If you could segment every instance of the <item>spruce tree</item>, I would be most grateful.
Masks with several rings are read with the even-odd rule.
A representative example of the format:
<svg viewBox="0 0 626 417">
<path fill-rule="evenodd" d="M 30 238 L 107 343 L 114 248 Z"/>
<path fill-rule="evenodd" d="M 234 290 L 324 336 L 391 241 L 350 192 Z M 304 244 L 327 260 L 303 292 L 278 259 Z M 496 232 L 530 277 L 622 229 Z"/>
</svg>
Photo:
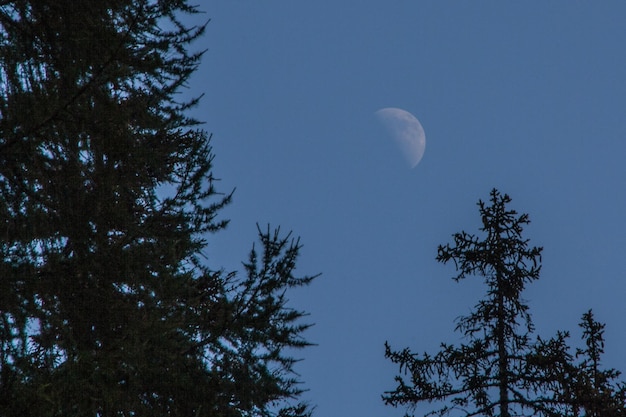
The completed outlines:
<svg viewBox="0 0 626 417">
<path fill-rule="evenodd" d="M 602 356 L 604 352 L 604 331 L 605 325 L 596 321 L 593 312 L 590 310 L 583 315 L 579 326 L 582 330 L 583 347 L 570 348 L 567 343 L 569 332 L 558 332 L 557 336 L 548 340 L 538 339 L 529 357 L 528 372 L 532 380 L 548 386 L 550 390 L 544 390 L 542 400 L 547 405 L 545 415 L 559 417 L 617 417 L 626 415 L 626 384 L 618 380 L 621 374 L 617 369 L 602 369 Z"/>
<path fill-rule="evenodd" d="M 202 54 L 189 52 L 190 44 L 204 33 L 204 26 L 188 27 L 180 20 L 181 14 L 198 12 L 184 0 L 14 0 L 0 6 L 0 416 L 295 416 L 310 414 L 307 406 L 297 401 L 301 391 L 289 352 L 308 345 L 301 333 L 308 327 L 301 320 L 304 313 L 287 306 L 286 290 L 309 283 L 312 277 L 297 277 L 294 272 L 301 244 L 290 236 L 259 229 L 260 246 L 252 251 L 242 275 L 211 268 L 203 254 L 208 234 L 224 229 L 227 222 L 217 216 L 232 196 L 216 191 L 209 135 L 186 113 L 199 99 L 179 100 L 181 89 L 199 65 Z"/>
<path fill-rule="evenodd" d="M 614 368 L 602 369 L 602 356 L 604 352 L 604 333 L 605 325 L 596 321 L 592 311 L 590 310 L 583 315 L 579 325 L 583 331 L 584 348 L 576 348 L 575 356 L 578 361 L 575 372 L 574 387 L 574 394 L 571 399 L 578 414 L 587 417 L 611 417 L 626 416 L 626 384 L 617 380 L 622 373 Z"/>
<path fill-rule="evenodd" d="M 480 236 L 462 232 L 454 234 L 454 245 L 439 246 L 437 260 L 443 263 L 454 262 L 457 272 L 456 281 L 475 276 L 482 278 L 487 286 L 487 296 L 478 302 L 471 313 L 458 319 L 456 327 L 466 341 L 458 346 L 444 343 L 435 355 L 413 353 L 409 348 L 394 352 L 386 343 L 386 357 L 399 366 L 400 374 L 396 378 L 397 388 L 382 395 L 384 403 L 394 406 L 405 405 L 411 410 L 424 403 L 440 403 L 439 407 L 430 411 L 425 415 L 452 416 L 497 416 L 501 417 L 538 416 L 554 417 L 561 416 L 621 416 L 625 409 L 623 385 L 614 382 L 619 374 L 615 370 L 600 371 L 599 360 L 603 348 L 602 325 L 596 322 L 589 311 L 582 319 L 583 335 L 587 348 L 571 353 L 567 332 L 558 332 L 555 337 L 545 340 L 536 337 L 528 306 L 521 297 L 526 285 L 540 278 L 542 248 L 529 245 L 529 240 L 523 237 L 523 229 L 529 222 L 528 216 L 508 208 L 511 198 L 495 189 L 491 191 L 489 204 L 482 201 L 478 203 L 482 224 Z"/>
</svg>

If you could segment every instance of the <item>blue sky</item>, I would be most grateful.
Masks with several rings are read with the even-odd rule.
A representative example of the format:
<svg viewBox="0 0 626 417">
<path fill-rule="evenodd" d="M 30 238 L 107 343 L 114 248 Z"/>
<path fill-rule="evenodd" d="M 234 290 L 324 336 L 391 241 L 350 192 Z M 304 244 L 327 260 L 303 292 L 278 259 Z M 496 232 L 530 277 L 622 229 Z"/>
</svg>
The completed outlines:
<svg viewBox="0 0 626 417">
<path fill-rule="evenodd" d="M 211 20 L 205 37 L 194 46 L 207 50 L 200 69 L 190 82 L 190 93 L 206 93 L 194 115 L 207 122 L 205 128 L 214 135 L 215 167 L 224 191 L 237 187 L 233 204 L 222 213 L 232 221 L 227 230 L 210 238 L 207 253 L 213 267 L 239 268 L 256 236 L 255 223 L 275 225 L 300 237 L 304 246 L 298 270 L 301 274 L 323 273 L 311 286 L 291 294 L 292 306 L 310 312 L 315 326 L 306 335 L 319 346 L 305 350 L 298 368 L 318 417 L 357 416 L 401 416 L 405 410 L 382 406 L 381 393 L 393 388 L 394 367 L 383 356 L 385 340 L 395 347 L 434 352 L 442 341 L 457 342 L 453 319 L 468 312 L 485 292 L 479 279 L 453 283 L 454 268 L 435 263 L 437 245 L 451 241 L 451 235 L 463 229 L 475 233 L 480 225 L 476 202 L 495 187 L 513 197 L 512 207 L 531 216 L 532 223 L 525 231 L 532 244 L 544 247 L 543 276 L 525 292 L 539 334 L 548 337 L 558 329 L 571 329 L 575 341 L 579 336 L 577 327 L 581 314 L 591 307 L 606 325 L 606 365 L 626 371 L 626 302 L 626 271 L 622 265 L 626 248 L 626 163 L 626 3 L 616 1 L 484 2 L 388 1 L 215 0 L 201 6 Z M 417 167 L 409 170 L 373 113 L 383 107 L 401 107 L 418 117 L 426 133 L 426 153 Z"/>
</svg>

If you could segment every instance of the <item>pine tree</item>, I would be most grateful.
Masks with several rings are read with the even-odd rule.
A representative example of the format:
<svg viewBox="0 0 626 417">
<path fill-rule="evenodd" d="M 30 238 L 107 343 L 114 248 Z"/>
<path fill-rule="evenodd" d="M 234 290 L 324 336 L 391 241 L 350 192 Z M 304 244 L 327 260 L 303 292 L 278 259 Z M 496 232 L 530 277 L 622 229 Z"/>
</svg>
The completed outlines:
<svg viewBox="0 0 626 417">
<path fill-rule="evenodd" d="M 232 198 L 216 191 L 210 138 L 186 112 L 199 100 L 177 101 L 180 90 L 198 66 L 203 53 L 189 53 L 190 44 L 203 34 L 205 26 L 186 27 L 180 19 L 181 14 L 198 12 L 183 0 L 14 0 L 0 6 L 0 416 L 308 416 L 308 406 L 297 401 L 301 391 L 288 350 L 309 345 L 301 334 L 308 326 L 300 321 L 305 313 L 287 307 L 286 290 L 309 283 L 312 278 L 293 275 L 301 244 L 290 236 L 259 228 L 260 248 L 252 250 L 244 275 L 211 269 L 203 255 L 207 235 L 223 229 L 228 223 L 217 215 Z"/>
<path fill-rule="evenodd" d="M 453 279 L 457 281 L 473 276 L 483 277 L 488 292 L 469 315 L 458 319 L 456 329 L 463 334 L 466 343 L 456 346 L 444 343 L 435 355 L 413 353 L 409 348 L 396 352 L 386 343 L 386 357 L 399 366 L 400 374 L 396 378 L 397 388 L 382 395 L 384 403 L 394 406 L 404 405 L 414 410 L 419 404 L 436 402 L 442 404 L 426 415 L 481 416 L 517 417 L 522 416 L 624 416 L 624 387 L 613 381 L 619 374 L 612 370 L 600 371 L 598 367 L 603 345 L 602 326 L 594 321 L 590 312 L 584 316 L 582 325 L 587 348 L 572 353 L 567 343 L 569 334 L 561 331 L 551 339 L 536 338 L 528 306 L 521 297 L 525 286 L 540 277 L 542 248 L 529 246 L 529 240 L 523 237 L 523 227 L 529 223 L 528 216 L 509 209 L 510 197 L 494 189 L 490 195 L 490 204 L 479 201 L 483 237 L 462 232 L 454 234 L 454 244 L 438 247 L 437 261 L 444 263 L 453 261 L 458 273 Z"/>
<path fill-rule="evenodd" d="M 519 296 L 527 284 L 539 278 L 542 248 L 530 247 L 522 235 L 523 226 L 530 222 L 527 215 L 520 215 L 506 206 L 511 199 L 494 189 L 491 193 L 491 206 L 479 201 L 483 238 L 463 232 L 454 235 L 454 246 L 447 245 L 438 247 L 437 261 L 444 263 L 454 261 L 458 272 L 456 282 L 474 275 L 483 277 L 487 288 L 487 297 L 479 302 L 470 315 L 459 319 L 456 328 L 470 341 L 458 347 L 442 343 L 442 350 L 434 356 L 426 354 L 420 357 L 406 349 L 396 353 L 386 346 L 386 356 L 400 366 L 400 370 L 409 374 L 411 386 L 400 376 L 396 377 L 398 388 L 384 396 L 384 403 L 394 405 L 415 405 L 420 402 L 444 401 L 444 405 L 432 414 L 444 415 L 454 412 L 469 416 L 479 415 L 507 417 L 518 414 L 515 410 L 534 409 L 528 402 L 524 391 L 523 358 L 529 347 L 529 334 L 534 330 L 527 307 Z"/>
<path fill-rule="evenodd" d="M 580 409 L 585 417 L 614 417 L 626 415 L 626 384 L 617 381 L 621 373 L 614 369 L 601 369 L 601 361 L 604 350 L 604 331 L 605 325 L 596 321 L 591 310 L 583 314 L 579 325 L 583 331 L 583 339 L 586 347 L 576 349 L 576 357 L 579 362 L 576 368 L 575 389 L 576 395 L 572 400 L 573 404 Z"/>
<path fill-rule="evenodd" d="M 626 415 L 626 384 L 617 380 L 622 373 L 614 369 L 602 369 L 601 361 L 604 350 L 604 331 L 605 325 L 596 321 L 590 309 L 582 317 L 579 327 L 583 330 L 582 335 L 584 346 L 573 350 L 566 344 L 570 333 L 561 331 L 555 338 L 545 341 L 540 338 L 529 358 L 529 369 L 535 381 L 549 381 L 550 389 L 545 391 L 543 400 L 548 406 L 549 412 L 544 413 L 549 416 L 580 417 L 617 417 Z"/>
</svg>

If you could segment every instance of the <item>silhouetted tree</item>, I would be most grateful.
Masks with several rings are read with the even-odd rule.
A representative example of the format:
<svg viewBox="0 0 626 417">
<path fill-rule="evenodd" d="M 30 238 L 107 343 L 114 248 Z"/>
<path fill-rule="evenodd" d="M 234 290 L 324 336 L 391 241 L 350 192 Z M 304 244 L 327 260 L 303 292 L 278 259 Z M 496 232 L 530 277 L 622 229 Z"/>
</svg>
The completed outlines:
<svg viewBox="0 0 626 417">
<path fill-rule="evenodd" d="M 178 17 L 198 11 L 184 0 L 16 0 L 0 4 L 0 416 L 13 416 L 297 416 L 310 414 L 306 405 L 297 402 L 301 389 L 293 373 L 292 348 L 304 348 L 302 312 L 288 308 L 285 290 L 309 283 L 312 277 L 295 277 L 294 270 L 300 244 L 289 236 L 259 229 L 260 245 L 245 265 L 245 277 L 208 268 L 202 254 L 207 234 L 223 229 L 227 222 L 216 217 L 231 196 L 216 192 L 209 138 L 185 112 L 198 101 L 175 99 L 199 63 L 201 53 L 188 53 L 189 44 L 203 34 L 204 27 L 186 27 Z"/>
<path fill-rule="evenodd" d="M 419 404 L 437 402 L 443 404 L 426 415 L 495 416 L 503 417 L 522 416 L 579 416 L 579 410 L 585 410 L 584 416 L 609 415 L 624 415 L 623 387 L 610 383 L 618 375 L 614 371 L 600 372 L 597 368 L 602 347 L 602 326 L 593 320 L 590 312 L 585 315 L 582 323 L 587 348 L 572 355 L 567 344 L 568 333 L 560 332 L 552 339 L 544 340 L 531 337 L 534 330 L 527 304 L 521 299 L 521 294 L 527 284 L 539 278 L 542 248 L 529 246 L 529 241 L 522 236 L 523 227 L 530 222 L 526 214 L 519 215 L 507 207 L 512 199 L 494 189 L 490 195 L 490 205 L 479 200 L 483 236 L 477 236 L 463 232 L 454 234 L 454 245 L 447 244 L 438 248 L 437 261 L 444 263 L 454 261 L 458 274 L 453 278 L 458 281 L 470 276 L 481 276 L 487 287 L 486 298 L 478 302 L 471 314 L 458 319 L 456 330 L 462 333 L 467 342 L 457 346 L 443 343 L 441 351 L 434 355 L 413 353 L 410 349 L 395 351 L 386 343 L 386 357 L 399 366 L 401 374 L 395 378 L 398 385 L 396 389 L 383 394 L 384 403 L 394 406 L 404 405 L 413 410 Z M 579 365 L 574 363 L 575 358 L 583 360 Z"/>
<path fill-rule="evenodd" d="M 616 379 L 621 375 L 616 369 L 601 369 L 601 357 L 604 352 L 604 325 L 596 321 L 591 310 L 583 315 L 579 326 L 583 329 L 582 336 L 585 347 L 575 349 L 573 354 L 566 342 L 569 336 L 568 332 L 559 332 L 555 338 L 545 341 L 539 338 L 529 358 L 531 379 L 541 381 L 544 386 L 548 381 L 549 389 L 544 391 L 543 399 L 550 410 L 546 415 L 553 416 L 578 417 L 617 417 L 626 415 L 626 385 Z"/>
<path fill-rule="evenodd" d="M 584 411 L 584 416 L 593 417 L 620 416 L 626 415 L 626 387 L 623 382 L 614 382 L 622 374 L 614 369 L 601 370 L 601 357 L 604 352 L 604 324 L 595 321 L 591 310 L 583 315 L 580 326 L 583 330 L 583 338 L 585 342 L 585 348 L 576 350 L 576 356 L 580 361 L 577 367 L 576 390 L 579 394 L 573 398 L 573 402 Z"/>
</svg>

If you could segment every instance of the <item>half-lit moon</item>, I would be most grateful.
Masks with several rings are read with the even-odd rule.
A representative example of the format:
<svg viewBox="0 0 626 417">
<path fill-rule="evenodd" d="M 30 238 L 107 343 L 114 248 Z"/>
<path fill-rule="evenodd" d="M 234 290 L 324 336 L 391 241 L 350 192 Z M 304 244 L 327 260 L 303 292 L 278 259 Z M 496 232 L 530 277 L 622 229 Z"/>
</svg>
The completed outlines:
<svg viewBox="0 0 626 417">
<path fill-rule="evenodd" d="M 413 168 L 419 163 L 423 156 L 426 143 L 424 130 L 419 120 L 410 113 L 402 109 L 396 108 L 384 108 L 375 112 L 376 116 L 380 120 L 390 133 L 411 168 Z"/>
</svg>

